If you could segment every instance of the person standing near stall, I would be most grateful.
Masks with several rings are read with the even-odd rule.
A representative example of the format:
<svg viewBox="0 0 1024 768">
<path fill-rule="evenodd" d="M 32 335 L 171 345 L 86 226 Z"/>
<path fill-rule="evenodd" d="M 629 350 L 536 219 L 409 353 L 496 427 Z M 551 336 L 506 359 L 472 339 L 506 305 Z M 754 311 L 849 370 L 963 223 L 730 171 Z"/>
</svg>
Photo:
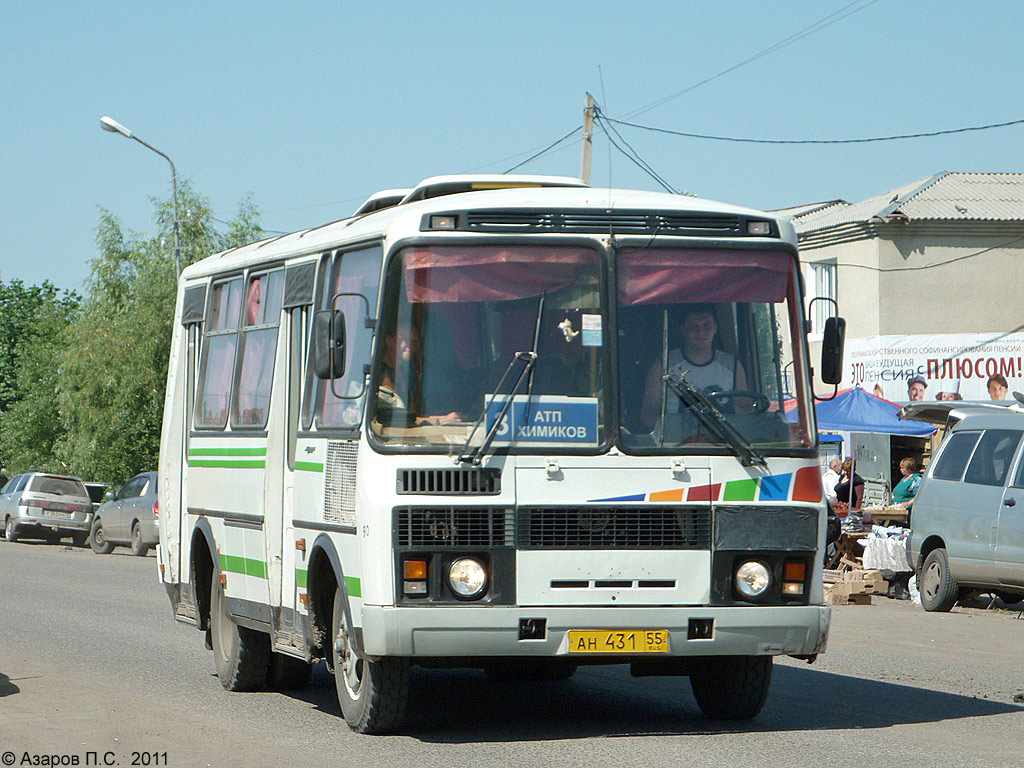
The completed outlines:
<svg viewBox="0 0 1024 768">
<path fill-rule="evenodd" d="M 918 469 L 916 459 L 909 457 L 901 460 L 899 467 L 903 477 L 893 490 L 893 503 L 897 506 L 907 509 L 911 507 L 921 481 L 921 475 Z"/>
</svg>

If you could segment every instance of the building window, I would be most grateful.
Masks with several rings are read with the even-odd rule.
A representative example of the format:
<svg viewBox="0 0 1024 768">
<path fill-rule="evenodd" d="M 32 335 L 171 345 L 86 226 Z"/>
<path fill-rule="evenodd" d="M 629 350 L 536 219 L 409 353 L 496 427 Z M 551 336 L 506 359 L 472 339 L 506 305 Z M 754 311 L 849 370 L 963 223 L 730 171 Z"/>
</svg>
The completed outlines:
<svg viewBox="0 0 1024 768">
<path fill-rule="evenodd" d="M 837 267 L 835 262 L 819 262 L 810 264 L 811 276 L 810 284 L 812 289 L 810 299 L 820 298 L 837 300 Z M 816 301 L 810 309 L 811 334 L 821 335 L 824 330 L 825 320 L 836 313 L 836 307 L 829 301 Z"/>
</svg>

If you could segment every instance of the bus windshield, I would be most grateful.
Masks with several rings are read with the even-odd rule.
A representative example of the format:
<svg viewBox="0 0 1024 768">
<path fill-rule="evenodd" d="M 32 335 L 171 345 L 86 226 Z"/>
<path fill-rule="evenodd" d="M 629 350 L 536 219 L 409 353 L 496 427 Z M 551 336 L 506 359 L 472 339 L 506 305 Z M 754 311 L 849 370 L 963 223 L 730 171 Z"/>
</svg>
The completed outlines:
<svg viewBox="0 0 1024 768">
<path fill-rule="evenodd" d="M 481 445 L 521 375 L 522 380 L 493 437 L 492 447 L 541 448 L 554 446 L 594 451 L 606 441 L 605 402 L 608 348 L 602 293 L 602 261 L 596 251 L 581 247 L 522 245 L 437 245 L 405 248 L 391 261 L 386 280 L 375 371 L 375 395 L 370 411 L 371 430 L 378 441 L 390 445 L 449 445 L 455 452 L 468 445 Z"/>
<path fill-rule="evenodd" d="M 802 343 L 791 331 L 801 326 L 794 258 L 787 253 L 707 249 L 639 248 L 619 250 L 616 255 L 621 437 L 622 446 L 632 452 L 670 453 L 764 450 L 808 447 L 812 444 Z M 699 404 L 682 391 L 682 381 L 705 396 Z M 783 406 L 786 397 L 796 397 L 797 406 L 788 419 Z M 701 413 L 704 399 L 713 410 L 713 420 Z"/>
</svg>

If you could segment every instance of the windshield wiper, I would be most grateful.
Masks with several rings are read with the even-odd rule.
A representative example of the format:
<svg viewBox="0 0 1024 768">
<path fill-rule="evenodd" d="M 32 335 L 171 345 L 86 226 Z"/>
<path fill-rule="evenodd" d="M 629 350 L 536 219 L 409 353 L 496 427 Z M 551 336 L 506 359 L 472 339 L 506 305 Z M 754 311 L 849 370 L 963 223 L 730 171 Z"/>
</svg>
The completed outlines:
<svg viewBox="0 0 1024 768">
<path fill-rule="evenodd" d="M 532 372 L 536 363 L 541 321 L 546 295 L 546 290 L 540 295 L 532 350 L 516 352 L 512 358 L 474 425 L 457 459 L 459 462 L 479 465 L 494 439 L 504 420 L 512 406 L 515 397 L 524 379 L 530 378 L 527 393 L 527 410 L 532 396 Z M 480 446 L 469 452 L 470 442 L 487 414 L 517 362 L 522 362 L 523 366 L 516 380 L 506 398 L 494 422 Z M 514 441 L 514 433 L 509 439 Z"/>
<path fill-rule="evenodd" d="M 767 466 L 765 458 L 753 448 L 749 441 L 729 422 L 718 408 L 702 393 L 685 379 L 681 372 L 667 374 L 662 378 L 703 424 L 732 447 L 740 459 L 743 466 Z"/>
</svg>

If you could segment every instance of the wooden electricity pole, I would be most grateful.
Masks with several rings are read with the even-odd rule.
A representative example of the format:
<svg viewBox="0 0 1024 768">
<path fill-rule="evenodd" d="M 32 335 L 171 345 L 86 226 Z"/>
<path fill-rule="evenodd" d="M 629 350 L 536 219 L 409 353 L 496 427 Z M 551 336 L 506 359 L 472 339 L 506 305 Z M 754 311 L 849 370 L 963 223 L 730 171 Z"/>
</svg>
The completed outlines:
<svg viewBox="0 0 1024 768">
<path fill-rule="evenodd" d="M 587 93 L 584 111 L 581 165 L 580 177 L 589 187 L 591 176 L 591 165 L 592 143 L 595 103 L 593 97 Z"/>
</svg>

